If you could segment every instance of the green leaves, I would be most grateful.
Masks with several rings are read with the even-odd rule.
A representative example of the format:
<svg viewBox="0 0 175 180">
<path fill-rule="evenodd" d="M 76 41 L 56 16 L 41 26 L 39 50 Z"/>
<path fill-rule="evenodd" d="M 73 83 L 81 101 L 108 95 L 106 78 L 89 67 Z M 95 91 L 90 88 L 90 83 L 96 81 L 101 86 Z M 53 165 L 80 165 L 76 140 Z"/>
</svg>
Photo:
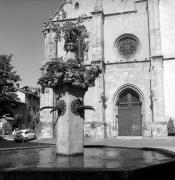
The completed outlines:
<svg viewBox="0 0 175 180">
<path fill-rule="evenodd" d="M 41 69 L 42 69 L 42 77 L 38 80 L 38 84 L 40 84 L 42 88 L 42 92 L 44 92 L 44 89 L 47 88 L 55 88 L 60 85 L 62 85 L 66 83 L 70 83 L 72 85 L 80 87 L 86 89 L 95 85 L 95 80 L 99 75 L 102 72 L 99 66 L 95 66 L 87 67 L 79 62 L 80 61 L 71 59 L 66 62 L 62 62 L 64 61 L 60 58 L 56 58 L 51 61 L 47 62 Z"/>
<path fill-rule="evenodd" d="M 11 61 L 12 55 L 9 56 L 5 55 L 0 55 L 0 91 L 0 117 L 2 114 L 6 114 L 11 113 L 11 112 L 15 105 L 15 101 L 17 97 L 15 93 L 15 91 L 16 91 L 14 87 L 16 83 L 16 82 L 20 81 L 20 79 L 19 75 L 16 74 L 16 71 L 12 70 L 15 68 L 11 65 Z"/>
</svg>

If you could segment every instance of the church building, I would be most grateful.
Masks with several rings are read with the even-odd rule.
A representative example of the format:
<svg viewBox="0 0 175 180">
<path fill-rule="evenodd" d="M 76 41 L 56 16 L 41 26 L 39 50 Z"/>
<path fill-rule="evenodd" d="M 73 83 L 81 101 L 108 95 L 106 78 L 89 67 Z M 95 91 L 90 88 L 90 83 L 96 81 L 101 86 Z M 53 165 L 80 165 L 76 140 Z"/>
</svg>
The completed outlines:
<svg viewBox="0 0 175 180">
<path fill-rule="evenodd" d="M 87 136 L 93 136 L 99 138 L 124 138 L 126 137 L 157 138 L 168 137 L 167 124 L 170 118 L 175 118 L 175 72 L 175 51 L 174 47 L 175 41 L 175 15 L 174 13 L 175 3 L 171 0 L 78 0 L 63 0 L 58 2 L 58 7 L 44 26 L 43 30 L 45 41 L 45 46 L 44 63 L 56 57 L 65 57 L 66 53 L 64 50 L 64 39 L 57 39 L 53 24 L 64 23 L 67 21 L 76 21 L 78 17 L 82 18 L 89 34 L 87 51 L 83 55 L 84 64 L 88 66 L 95 64 L 101 67 L 102 73 L 95 83 L 94 87 L 89 88 L 85 95 L 84 104 L 93 106 L 96 111 L 85 111 L 85 126 L 84 130 Z M 40 118 L 40 125 L 41 127 L 40 138 L 50 138 L 54 137 L 54 114 L 50 114 L 48 109 L 41 111 Z M 54 105 L 54 94 L 51 89 L 47 89 L 45 93 L 41 95 L 40 107 Z"/>
</svg>

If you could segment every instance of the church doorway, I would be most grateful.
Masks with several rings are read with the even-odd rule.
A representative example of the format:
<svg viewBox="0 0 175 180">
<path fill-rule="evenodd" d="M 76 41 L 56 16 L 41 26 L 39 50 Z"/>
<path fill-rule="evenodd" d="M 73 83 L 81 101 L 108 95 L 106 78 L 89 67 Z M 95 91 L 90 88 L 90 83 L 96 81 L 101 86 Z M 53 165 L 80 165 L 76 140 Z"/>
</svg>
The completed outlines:
<svg viewBox="0 0 175 180">
<path fill-rule="evenodd" d="M 141 136 L 142 134 L 142 128 L 141 109 L 141 102 L 138 93 L 132 89 L 129 88 L 124 90 L 120 93 L 118 100 L 118 135 L 121 136 Z"/>
</svg>

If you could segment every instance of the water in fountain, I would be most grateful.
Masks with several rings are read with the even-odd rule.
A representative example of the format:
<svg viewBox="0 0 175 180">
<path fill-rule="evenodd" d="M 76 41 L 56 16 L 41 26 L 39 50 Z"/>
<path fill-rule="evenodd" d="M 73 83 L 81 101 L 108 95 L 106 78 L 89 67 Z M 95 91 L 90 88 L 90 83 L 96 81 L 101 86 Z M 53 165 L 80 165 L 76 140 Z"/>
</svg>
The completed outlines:
<svg viewBox="0 0 175 180">
<path fill-rule="evenodd" d="M 121 169 L 128 169 L 144 167 L 153 164 L 157 164 L 161 162 L 165 162 L 171 158 L 166 154 L 162 154 L 164 153 L 149 150 L 133 149 L 123 148 L 107 147 L 109 148 L 94 146 L 96 147 L 84 147 L 84 156 L 60 156 L 56 155 L 56 151 L 55 146 L 51 146 L 53 147 L 48 147 L 40 149 L 39 148 L 22 150 L 17 150 L 0 152 L 1 167 L 13 169 L 26 168 L 30 169 L 33 168 L 91 168 L 108 168 L 106 169 L 115 168 L 116 170 Z M 15 160 L 18 159 L 18 161 Z"/>
</svg>

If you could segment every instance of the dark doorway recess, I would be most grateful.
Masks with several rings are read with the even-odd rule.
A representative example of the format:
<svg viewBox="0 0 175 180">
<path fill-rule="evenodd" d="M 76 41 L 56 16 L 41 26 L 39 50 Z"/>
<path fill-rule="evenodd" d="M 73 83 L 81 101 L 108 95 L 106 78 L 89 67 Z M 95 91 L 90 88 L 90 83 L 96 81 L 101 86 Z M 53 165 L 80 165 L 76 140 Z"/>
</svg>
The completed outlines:
<svg viewBox="0 0 175 180">
<path fill-rule="evenodd" d="M 131 89 L 126 89 L 120 93 L 118 104 L 118 118 L 119 124 L 118 122 L 119 128 L 119 136 L 141 136 L 142 134 L 142 129 L 141 110 L 141 102 L 139 96 L 139 94 L 135 91 Z"/>
</svg>

